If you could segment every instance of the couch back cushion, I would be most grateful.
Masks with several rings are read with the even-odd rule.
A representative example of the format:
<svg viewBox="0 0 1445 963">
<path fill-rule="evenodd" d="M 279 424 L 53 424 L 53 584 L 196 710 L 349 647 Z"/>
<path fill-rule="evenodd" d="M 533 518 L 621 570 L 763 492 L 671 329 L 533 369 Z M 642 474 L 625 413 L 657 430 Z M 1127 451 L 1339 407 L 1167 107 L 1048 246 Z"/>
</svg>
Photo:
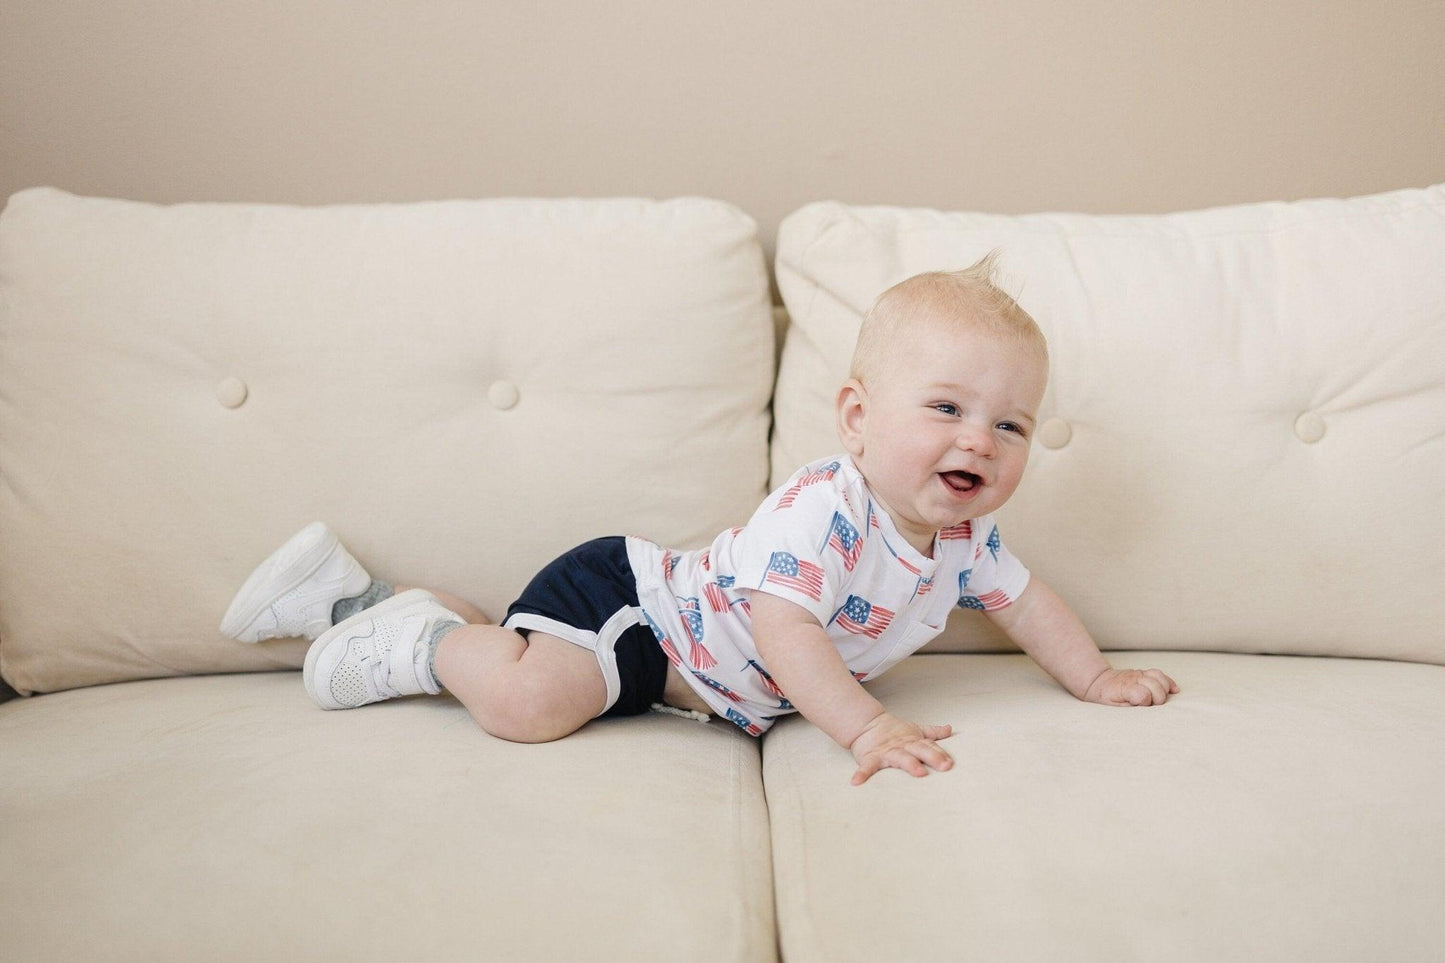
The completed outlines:
<svg viewBox="0 0 1445 963">
<path fill-rule="evenodd" d="M 1071 601 L 1104 647 L 1188 649 L 1377 657 L 1445 663 L 1445 217 L 1445 185 L 1350 199 L 1258 204 L 1160 216 L 998 215 L 816 203 L 793 213 L 780 228 L 777 279 L 791 319 L 775 397 L 774 482 L 805 461 L 838 449 L 831 403 L 847 369 L 861 317 L 882 290 L 919 271 L 962 268 L 999 247 L 1004 285 L 1042 326 L 1051 344 L 1051 379 L 1024 483 L 999 515 L 1003 539 L 1024 562 Z M 977 615 L 958 611 L 936 649 L 981 650 L 1006 643 Z"/>
<path fill-rule="evenodd" d="M 43 187 L 14 194 L 0 219 L 0 669 L 20 691 L 44 691 L 151 676 L 299 666 L 304 641 L 245 646 L 219 637 L 219 618 L 248 572 L 285 538 L 313 519 L 328 521 L 374 577 L 436 587 L 470 598 L 496 619 L 538 567 L 576 542 L 608 533 L 634 533 L 681 547 L 694 547 L 747 518 L 766 491 L 773 336 L 766 272 L 754 222 L 730 205 L 706 199 L 498 200 L 309 208 L 244 204 L 159 205 L 80 197 Z"/>
</svg>

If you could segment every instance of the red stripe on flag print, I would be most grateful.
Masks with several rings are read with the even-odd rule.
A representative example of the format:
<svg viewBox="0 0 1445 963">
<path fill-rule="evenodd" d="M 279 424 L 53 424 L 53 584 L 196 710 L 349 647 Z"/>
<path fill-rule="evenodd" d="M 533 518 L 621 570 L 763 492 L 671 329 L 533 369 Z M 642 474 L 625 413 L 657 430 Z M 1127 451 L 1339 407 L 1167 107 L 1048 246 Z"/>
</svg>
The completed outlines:
<svg viewBox="0 0 1445 963">
<path fill-rule="evenodd" d="M 863 540 L 856 528 L 840 513 L 835 512 L 829 525 L 827 541 L 824 546 L 835 551 L 842 557 L 846 571 L 852 571 L 861 555 L 863 547 Z"/>
<path fill-rule="evenodd" d="M 985 610 L 990 611 L 996 610 L 1007 606 L 1013 601 L 1008 595 L 1001 590 L 996 589 L 978 597 L 978 599 L 983 605 Z"/>
<path fill-rule="evenodd" d="M 692 641 L 690 653 L 692 658 L 693 665 L 701 669 L 709 669 L 717 666 L 717 661 L 711 654 L 700 642 Z"/>
<path fill-rule="evenodd" d="M 797 496 L 801 491 L 803 486 L 799 483 L 792 486 L 783 493 L 775 506 L 774 511 L 790 508 L 793 504 Z"/>
<path fill-rule="evenodd" d="M 942 529 L 937 533 L 940 540 L 964 539 L 972 538 L 972 532 L 971 519 L 957 526 Z"/>
<path fill-rule="evenodd" d="M 799 559 L 788 553 L 773 553 L 764 582 L 779 585 L 797 591 L 819 602 L 824 581 L 823 569 L 819 566 Z"/>
<path fill-rule="evenodd" d="M 892 611 L 855 596 L 850 596 L 846 604 L 839 612 L 836 620 L 839 625 L 847 631 L 876 639 L 886 630 L 894 615 Z"/>
<path fill-rule="evenodd" d="M 660 646 L 671 664 L 675 667 L 682 668 L 683 662 L 672 641 L 668 638 L 664 637 L 660 642 Z"/>
<path fill-rule="evenodd" d="M 774 511 L 790 507 L 804 487 L 831 479 L 836 472 L 837 462 L 827 464 L 824 469 L 810 472 L 804 475 L 784 492 L 780 497 Z"/>
<path fill-rule="evenodd" d="M 704 592 L 712 611 L 716 613 L 723 613 L 728 611 L 729 607 L 728 599 L 719 585 L 715 582 L 707 582 L 704 587 Z"/>
</svg>

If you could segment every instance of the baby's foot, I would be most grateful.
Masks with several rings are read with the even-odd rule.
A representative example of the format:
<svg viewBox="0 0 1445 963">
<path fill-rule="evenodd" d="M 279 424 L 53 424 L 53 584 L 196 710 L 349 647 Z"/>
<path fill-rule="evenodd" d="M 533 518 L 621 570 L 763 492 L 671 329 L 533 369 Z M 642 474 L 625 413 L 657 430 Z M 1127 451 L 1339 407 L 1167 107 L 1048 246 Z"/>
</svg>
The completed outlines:
<svg viewBox="0 0 1445 963">
<path fill-rule="evenodd" d="M 303 681 L 307 692 L 322 709 L 345 709 L 400 696 L 441 692 L 430 665 L 433 638 L 464 623 L 456 614 L 442 606 L 430 592 L 412 588 L 340 622 L 317 638 L 309 649 L 303 671 Z"/>
<path fill-rule="evenodd" d="M 305 526 L 256 568 L 233 599 L 219 628 L 224 636 L 251 643 L 273 638 L 300 637 L 315 639 L 332 626 L 332 612 L 336 601 L 361 595 L 371 586 L 370 576 L 340 543 L 336 535 L 321 521 Z"/>
</svg>

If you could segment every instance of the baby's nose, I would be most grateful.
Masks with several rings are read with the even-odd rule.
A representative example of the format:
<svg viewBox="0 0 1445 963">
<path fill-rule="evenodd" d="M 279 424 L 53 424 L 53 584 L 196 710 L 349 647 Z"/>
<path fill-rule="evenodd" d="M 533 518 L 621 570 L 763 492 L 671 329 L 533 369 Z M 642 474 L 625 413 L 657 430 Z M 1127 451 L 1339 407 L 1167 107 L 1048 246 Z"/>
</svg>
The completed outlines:
<svg viewBox="0 0 1445 963">
<path fill-rule="evenodd" d="M 992 457 L 995 451 L 995 445 L 992 432 L 987 429 L 976 426 L 967 426 L 960 431 L 957 443 L 961 449 L 971 451 L 984 457 Z"/>
</svg>

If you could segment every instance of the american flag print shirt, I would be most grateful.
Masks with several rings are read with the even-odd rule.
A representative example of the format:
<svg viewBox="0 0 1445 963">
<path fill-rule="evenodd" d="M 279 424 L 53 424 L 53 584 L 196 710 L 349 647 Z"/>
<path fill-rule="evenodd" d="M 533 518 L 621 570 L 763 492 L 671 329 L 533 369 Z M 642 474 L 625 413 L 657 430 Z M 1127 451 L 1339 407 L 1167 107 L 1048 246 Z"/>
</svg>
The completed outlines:
<svg viewBox="0 0 1445 963">
<path fill-rule="evenodd" d="M 918 552 L 898 532 L 848 455 L 844 453 L 807 464 L 764 500 L 745 526 L 720 533 L 705 550 L 674 552 L 632 535 L 626 540 L 642 609 L 667 658 L 713 711 L 753 735 L 762 735 L 779 716 L 796 710 L 768 672 L 753 641 L 746 590 L 763 591 L 802 606 L 817 619 L 858 681 L 872 680 L 939 634 L 954 607 L 992 611 L 1013 602 L 1026 586 L 1030 573 L 1004 546 L 991 514 L 937 533 L 931 559 Z"/>
</svg>

